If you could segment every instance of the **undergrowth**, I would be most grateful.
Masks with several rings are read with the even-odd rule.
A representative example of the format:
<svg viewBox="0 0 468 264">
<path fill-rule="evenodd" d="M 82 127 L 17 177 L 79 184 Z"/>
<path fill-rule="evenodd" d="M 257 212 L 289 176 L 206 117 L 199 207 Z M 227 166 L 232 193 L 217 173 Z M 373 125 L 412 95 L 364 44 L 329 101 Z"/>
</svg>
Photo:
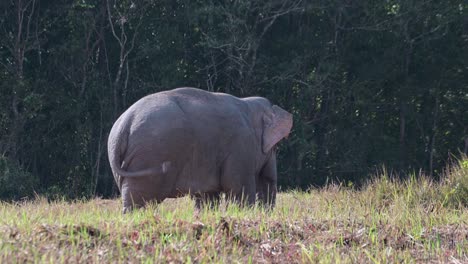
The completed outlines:
<svg viewBox="0 0 468 264">
<path fill-rule="evenodd" d="M 375 177 L 361 190 L 335 185 L 307 191 L 292 191 L 279 194 L 277 205 L 273 211 L 265 211 L 261 207 L 241 208 L 223 201 L 218 209 L 194 211 L 194 202 L 188 198 L 170 199 L 158 205 L 152 205 L 122 216 L 120 200 L 97 200 L 69 203 L 63 201 L 49 202 L 44 198 L 14 204 L 0 203 L 0 263 L 47 262 L 59 263 L 158 262 L 189 263 L 316 263 L 468 263 L 468 229 L 467 191 L 468 185 L 468 162 L 464 160 L 447 169 L 443 179 L 437 182 L 422 175 L 414 175 L 406 180 L 397 179 L 384 170 L 380 175 Z"/>
</svg>

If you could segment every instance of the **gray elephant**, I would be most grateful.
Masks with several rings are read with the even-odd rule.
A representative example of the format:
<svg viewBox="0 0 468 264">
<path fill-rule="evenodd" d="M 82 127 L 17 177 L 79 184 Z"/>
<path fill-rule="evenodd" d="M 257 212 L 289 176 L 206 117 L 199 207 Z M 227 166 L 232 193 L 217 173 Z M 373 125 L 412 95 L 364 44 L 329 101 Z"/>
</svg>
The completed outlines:
<svg viewBox="0 0 468 264">
<path fill-rule="evenodd" d="M 179 88 L 172 90 L 151 94 L 139 100 L 120 116 L 113 126 L 108 139 L 108 157 L 113 174 L 122 196 L 124 213 L 135 207 L 140 207 L 151 201 L 161 202 L 166 198 L 173 198 L 191 194 L 196 200 L 197 208 L 206 202 L 217 200 L 222 192 L 235 201 L 244 204 L 251 205 L 255 203 L 257 197 L 260 202 L 270 207 L 274 207 L 277 190 L 277 175 L 275 145 L 289 134 L 293 123 L 291 114 L 261 97 L 238 98 L 224 93 L 214 93 L 194 88 Z"/>
</svg>

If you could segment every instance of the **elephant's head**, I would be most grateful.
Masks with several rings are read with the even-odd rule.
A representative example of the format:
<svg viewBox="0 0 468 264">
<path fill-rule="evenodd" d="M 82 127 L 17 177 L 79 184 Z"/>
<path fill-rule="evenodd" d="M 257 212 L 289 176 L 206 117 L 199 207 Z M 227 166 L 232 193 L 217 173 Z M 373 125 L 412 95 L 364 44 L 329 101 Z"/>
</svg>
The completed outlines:
<svg viewBox="0 0 468 264">
<path fill-rule="evenodd" d="M 292 114 L 275 105 L 271 104 L 267 99 L 260 97 L 251 97 L 243 99 L 248 102 L 253 117 L 253 122 L 258 135 L 257 136 L 261 142 L 261 153 L 258 155 L 262 156 L 261 168 L 259 168 L 259 175 L 257 175 L 256 183 L 257 195 L 260 201 L 270 206 L 274 205 L 276 196 L 277 184 L 276 154 L 275 145 L 282 139 L 288 136 L 291 130 L 293 122 Z"/>
</svg>

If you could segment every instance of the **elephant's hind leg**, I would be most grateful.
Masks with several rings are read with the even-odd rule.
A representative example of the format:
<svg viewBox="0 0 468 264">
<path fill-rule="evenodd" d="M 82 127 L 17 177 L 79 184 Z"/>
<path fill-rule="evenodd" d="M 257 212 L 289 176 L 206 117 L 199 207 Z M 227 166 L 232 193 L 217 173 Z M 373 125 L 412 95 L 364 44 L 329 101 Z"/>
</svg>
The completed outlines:
<svg viewBox="0 0 468 264">
<path fill-rule="evenodd" d="M 132 178 L 124 177 L 122 184 L 122 192 L 123 212 L 125 213 L 130 212 L 136 209 L 144 207 L 148 202 L 154 201 L 159 202 L 160 199 L 157 199 L 156 195 L 148 186 L 147 180 L 143 177 L 139 178 Z"/>
</svg>

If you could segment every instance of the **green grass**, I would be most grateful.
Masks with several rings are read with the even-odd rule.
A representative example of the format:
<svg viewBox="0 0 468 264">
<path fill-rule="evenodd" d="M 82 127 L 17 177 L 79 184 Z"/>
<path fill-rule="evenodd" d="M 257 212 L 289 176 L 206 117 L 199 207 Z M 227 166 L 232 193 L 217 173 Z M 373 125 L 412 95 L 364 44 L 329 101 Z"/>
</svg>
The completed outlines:
<svg viewBox="0 0 468 264">
<path fill-rule="evenodd" d="M 305 192 L 293 191 L 279 194 L 277 205 L 272 212 L 266 212 L 259 207 L 244 209 L 222 202 L 219 209 L 194 212 L 194 202 L 188 198 L 170 199 L 161 204 L 122 215 L 120 201 L 96 199 L 82 202 L 48 202 L 42 199 L 14 204 L 0 203 L 0 263 L 48 262 L 59 263 L 79 262 L 104 263 L 136 262 L 141 263 L 167 262 L 200 263 L 256 263 L 261 262 L 316 263 L 468 263 L 468 163 L 463 161 L 449 169 L 441 182 L 434 182 L 423 176 L 414 176 L 407 180 L 395 180 L 385 171 L 360 190 L 334 185 Z"/>
</svg>

